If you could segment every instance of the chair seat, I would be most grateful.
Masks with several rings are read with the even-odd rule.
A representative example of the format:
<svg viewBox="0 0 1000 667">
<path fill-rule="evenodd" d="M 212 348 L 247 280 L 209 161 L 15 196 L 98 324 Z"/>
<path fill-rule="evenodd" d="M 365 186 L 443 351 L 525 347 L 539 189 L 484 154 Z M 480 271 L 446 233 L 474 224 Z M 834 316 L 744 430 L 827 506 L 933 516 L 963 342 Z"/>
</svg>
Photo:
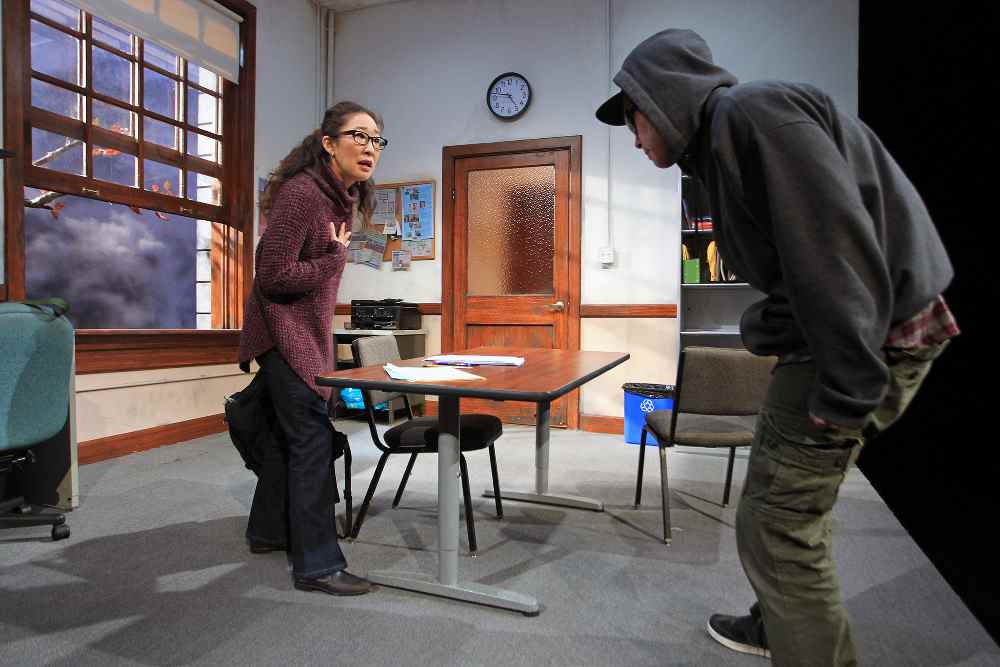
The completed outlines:
<svg viewBox="0 0 1000 667">
<path fill-rule="evenodd" d="M 437 452 L 439 432 L 437 417 L 419 417 L 404 422 L 385 432 L 384 439 L 389 448 L 395 450 L 417 450 L 423 452 Z M 502 425 L 500 419 L 491 415 L 469 414 L 460 416 L 460 447 L 462 451 L 473 451 L 486 448 L 502 434 Z"/>
<path fill-rule="evenodd" d="M 703 447 L 735 447 L 748 446 L 752 444 L 755 416 L 721 416 L 689 414 L 679 414 L 672 444 L 677 445 Z M 671 410 L 657 410 L 646 414 L 646 424 L 659 441 L 669 440 Z"/>
</svg>

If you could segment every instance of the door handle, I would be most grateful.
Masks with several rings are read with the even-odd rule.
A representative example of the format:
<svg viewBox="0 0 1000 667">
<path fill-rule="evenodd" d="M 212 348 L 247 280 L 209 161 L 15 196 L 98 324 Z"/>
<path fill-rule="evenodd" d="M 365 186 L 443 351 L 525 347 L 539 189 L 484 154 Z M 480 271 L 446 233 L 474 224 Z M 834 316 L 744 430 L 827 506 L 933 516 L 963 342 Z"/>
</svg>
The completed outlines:
<svg viewBox="0 0 1000 667">
<path fill-rule="evenodd" d="M 547 306 L 549 310 L 557 312 L 565 311 L 565 303 L 561 300 Z"/>
</svg>

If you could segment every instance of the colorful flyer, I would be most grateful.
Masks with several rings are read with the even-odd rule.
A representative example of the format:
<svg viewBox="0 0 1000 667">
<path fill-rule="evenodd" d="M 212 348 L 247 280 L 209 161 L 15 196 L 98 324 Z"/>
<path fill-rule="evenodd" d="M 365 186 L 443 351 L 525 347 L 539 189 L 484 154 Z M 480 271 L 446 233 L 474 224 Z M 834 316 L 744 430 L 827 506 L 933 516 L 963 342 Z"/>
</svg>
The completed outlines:
<svg viewBox="0 0 1000 667">
<path fill-rule="evenodd" d="M 415 185 L 402 187 L 402 239 L 408 240 L 434 239 L 435 232 L 434 227 L 433 204 L 434 189 L 432 184 L 419 184 Z"/>
</svg>

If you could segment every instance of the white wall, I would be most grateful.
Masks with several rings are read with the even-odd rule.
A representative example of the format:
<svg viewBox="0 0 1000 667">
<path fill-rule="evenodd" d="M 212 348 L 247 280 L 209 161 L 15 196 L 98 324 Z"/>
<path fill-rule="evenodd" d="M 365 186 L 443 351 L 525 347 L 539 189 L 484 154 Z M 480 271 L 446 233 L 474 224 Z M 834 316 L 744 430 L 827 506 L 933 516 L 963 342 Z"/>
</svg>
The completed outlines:
<svg viewBox="0 0 1000 667">
<path fill-rule="evenodd" d="M 324 91 L 318 81 L 316 53 L 319 36 L 318 16 L 310 0 L 251 0 L 257 8 L 255 175 L 264 179 L 288 152 L 319 125 L 321 117 L 316 110 L 321 109 Z"/>
<path fill-rule="evenodd" d="M 858 0 L 803 2 L 796 0 L 545 0 L 413 0 L 337 14 L 333 56 L 333 99 L 353 99 L 383 114 L 390 143 L 374 176 L 381 182 L 434 178 L 437 182 L 437 260 L 416 262 L 408 273 L 348 265 L 338 299 L 400 297 L 419 302 L 441 301 L 441 248 L 442 146 L 580 134 L 583 138 L 583 174 L 582 303 L 677 303 L 679 298 L 679 179 L 677 170 L 658 171 L 633 147 L 627 130 L 603 126 L 594 119 L 594 110 L 616 88 L 610 81 L 626 55 L 638 42 L 665 27 L 690 27 L 701 33 L 712 47 L 716 61 L 744 80 L 775 78 L 810 82 L 829 92 L 851 114 L 857 109 Z M 620 381 L 672 382 L 676 367 L 676 321 L 624 320 L 584 320 L 583 346 L 603 350 L 610 344 L 627 345 L 634 358 L 612 377 L 584 388 L 582 411 L 589 414 L 621 414 Z M 511 124 L 493 119 L 485 105 L 485 89 L 496 75 L 513 69 L 527 76 L 535 95 L 527 114 Z M 616 264 L 605 271 L 597 261 L 598 248 L 610 242 L 616 250 Z"/>
</svg>

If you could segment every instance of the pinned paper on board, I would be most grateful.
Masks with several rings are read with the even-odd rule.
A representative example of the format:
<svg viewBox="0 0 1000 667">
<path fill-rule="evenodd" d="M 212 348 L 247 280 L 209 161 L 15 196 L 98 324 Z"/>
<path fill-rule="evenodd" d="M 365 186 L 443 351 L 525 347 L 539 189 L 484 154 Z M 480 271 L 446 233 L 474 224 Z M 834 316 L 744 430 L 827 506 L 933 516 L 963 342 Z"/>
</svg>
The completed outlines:
<svg viewBox="0 0 1000 667">
<path fill-rule="evenodd" d="M 418 240 L 434 238 L 435 234 L 433 211 L 433 184 L 419 184 L 402 188 L 403 221 L 402 226 L 402 236 L 404 240 Z"/>
<path fill-rule="evenodd" d="M 392 253 L 392 268 L 394 271 L 399 270 L 407 270 L 410 268 L 411 260 L 411 253 L 407 250 L 394 250 Z"/>
<path fill-rule="evenodd" d="M 375 195 L 375 207 L 373 213 L 371 224 L 377 228 L 381 227 L 382 234 L 390 235 L 398 235 L 399 231 L 399 225 L 396 216 L 396 195 L 390 190 L 376 188 Z"/>
<path fill-rule="evenodd" d="M 387 236 L 374 231 L 366 230 L 357 233 L 352 236 L 349 247 L 349 262 L 366 265 L 376 269 L 381 268 L 382 258 L 387 242 Z"/>
<path fill-rule="evenodd" d="M 414 240 L 407 240 L 403 239 L 401 246 L 402 250 L 410 252 L 412 257 L 425 257 L 434 255 L 434 239 Z"/>
</svg>

